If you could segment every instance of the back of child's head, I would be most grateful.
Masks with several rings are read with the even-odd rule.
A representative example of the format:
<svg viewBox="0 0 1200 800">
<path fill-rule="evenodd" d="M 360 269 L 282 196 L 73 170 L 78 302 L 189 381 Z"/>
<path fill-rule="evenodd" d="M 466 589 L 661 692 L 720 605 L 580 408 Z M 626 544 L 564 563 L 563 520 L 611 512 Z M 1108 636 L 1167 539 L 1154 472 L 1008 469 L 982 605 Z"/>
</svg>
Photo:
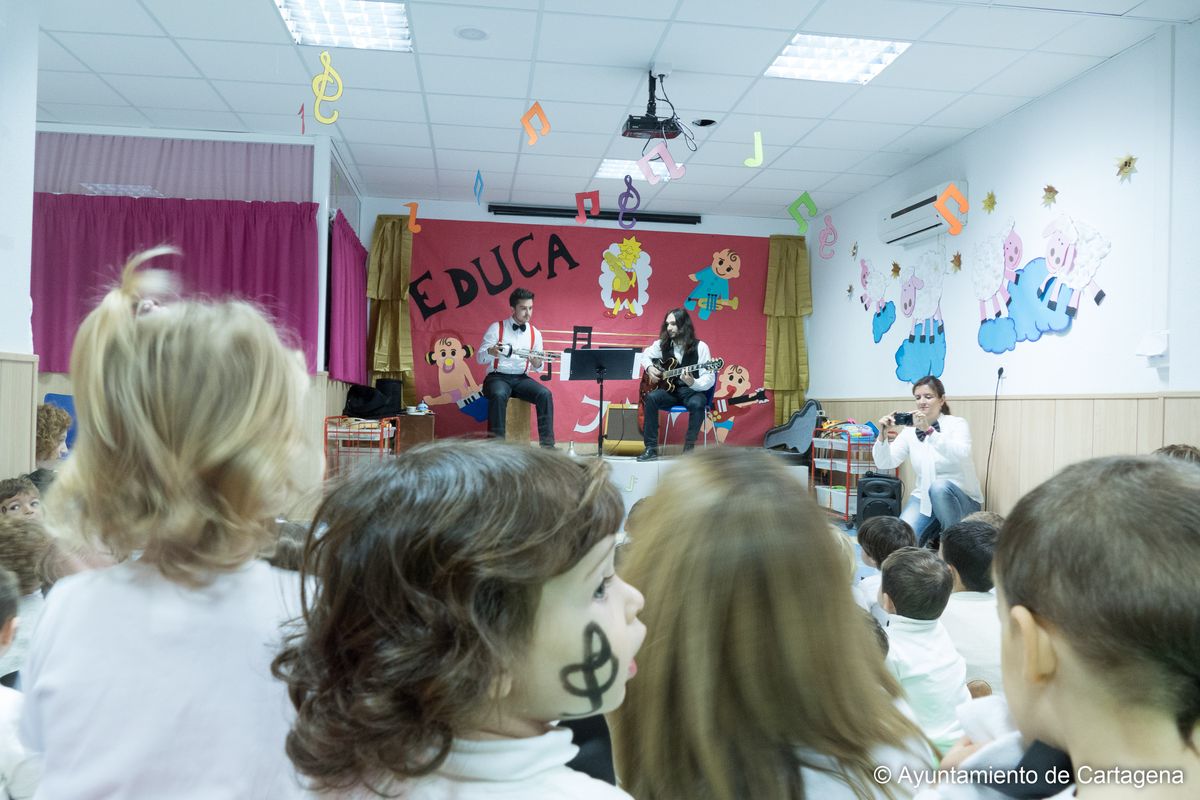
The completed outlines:
<svg viewBox="0 0 1200 800">
<path fill-rule="evenodd" d="M 29 506 L 29 502 L 33 500 L 40 500 L 40 492 L 28 477 L 22 476 L 0 480 L 0 514 L 23 515 L 22 511 Z"/>
<path fill-rule="evenodd" d="M 618 533 L 624 504 L 602 461 L 576 461 L 557 451 L 486 441 L 447 440 L 421 446 L 351 476 L 327 496 L 313 522 L 323 533 L 307 540 L 303 572 L 319 579 L 303 603 L 307 630 L 292 637 L 275 663 L 275 674 L 288 683 L 298 714 L 286 748 L 296 767 L 319 787 L 378 786 L 390 779 L 427 774 L 442 764 L 454 737 L 469 731 L 493 706 L 497 685 L 526 678 L 510 671 L 530 643 L 544 583 L 572 569 L 589 551 Z"/>
<path fill-rule="evenodd" d="M 988 510 L 980 510 L 982 511 L 973 512 L 963 517 L 961 521 L 970 522 L 982 522 L 992 526 L 998 531 L 1001 529 L 1005 521 L 1004 516 L 996 512 Z"/>
<path fill-rule="evenodd" d="M 51 543 L 41 520 L 23 517 L 0 517 L 0 566 L 12 572 L 17 578 L 21 595 L 28 595 L 38 590 L 42 584 L 41 565 L 50 548 Z"/>
<path fill-rule="evenodd" d="M 612 716 L 615 754 L 624 789 L 640 800 L 692 797 L 723 798 L 783 796 L 799 790 L 800 772 L 810 758 L 836 760 L 849 782 L 869 795 L 871 750 L 881 744 L 901 747 L 920 733 L 893 706 L 900 688 L 886 670 L 875 639 L 853 599 L 846 555 L 826 516 L 787 467 L 764 452 L 746 448 L 711 448 L 678 464 L 650 497 L 621 572 L 647 595 L 643 618 L 650 633 L 638 656 L 639 674 L 621 708 Z"/>
<path fill-rule="evenodd" d="M 21 594 L 18 579 L 10 570 L 0 567 L 0 628 L 4 628 L 17 616 Z"/>
<path fill-rule="evenodd" d="M 152 298 L 166 291 L 171 282 L 164 272 L 138 270 L 147 261 L 173 251 L 162 247 L 136 256 L 125 265 L 121 281 L 82 322 L 73 343 L 71 370 L 79 433 L 75 449 L 54 486 L 63 534 L 86 535 L 121 559 L 139 550 L 170 579 L 192 584 L 205 582 L 216 572 L 235 568 L 260 552 L 273 535 L 273 519 L 284 509 L 301 473 L 317 461 L 306 449 L 301 416 L 307 379 L 300 355 L 284 346 L 275 330 L 258 309 L 244 302 L 177 301 L 160 306 Z"/>
<path fill-rule="evenodd" d="M 310 524 L 292 521 L 279 521 L 277 525 L 276 540 L 264 558 L 270 565 L 277 568 L 292 571 L 299 571 L 302 567 L 305 542 L 310 526 Z"/>
<path fill-rule="evenodd" d="M 42 404 L 37 407 L 36 420 L 36 458 L 38 462 L 54 459 L 57 455 L 60 444 L 64 441 L 72 422 L 70 414 L 65 410 L 53 404 Z"/>
<path fill-rule="evenodd" d="M 1200 716 L 1200 508 L 1200 467 L 1173 458 L 1127 456 L 1100 458 L 1071 465 L 1024 496 L 1009 515 L 996 546 L 994 569 L 999 593 L 1006 608 L 1021 606 L 1062 636 L 1096 678 L 1109 686 L 1123 708 L 1148 708 L 1173 718 L 1185 743 L 1194 749 L 1193 733 Z"/>
<path fill-rule="evenodd" d="M 885 516 L 876 516 L 863 521 L 857 531 L 857 540 L 864 554 L 871 558 L 877 565 L 881 565 L 890 554 L 903 547 L 916 546 L 917 539 L 911 526 L 899 517 Z"/>
<path fill-rule="evenodd" d="M 942 559 L 956 571 L 965 589 L 974 592 L 989 592 L 993 586 L 991 570 L 998 532 L 996 528 L 984 522 L 963 520 L 947 529 L 941 534 L 940 553 Z"/>
<path fill-rule="evenodd" d="M 937 620 L 943 613 L 953 589 L 953 577 L 947 564 L 939 558 L 935 552 L 926 548 L 904 547 L 890 554 L 881 566 L 881 589 L 891 600 L 897 615 L 919 620 Z"/>
<path fill-rule="evenodd" d="M 1154 451 L 1154 455 L 1169 457 L 1193 463 L 1200 463 L 1200 448 L 1189 444 L 1178 443 L 1163 446 Z"/>
</svg>

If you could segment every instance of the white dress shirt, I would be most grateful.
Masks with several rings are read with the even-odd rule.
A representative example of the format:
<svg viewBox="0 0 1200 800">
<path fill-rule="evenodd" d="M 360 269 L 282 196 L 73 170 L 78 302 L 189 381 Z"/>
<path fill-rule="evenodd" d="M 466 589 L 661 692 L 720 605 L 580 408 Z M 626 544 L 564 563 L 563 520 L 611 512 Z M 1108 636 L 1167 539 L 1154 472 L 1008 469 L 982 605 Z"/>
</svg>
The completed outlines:
<svg viewBox="0 0 1200 800">
<path fill-rule="evenodd" d="M 978 679 L 987 681 L 995 694 L 1003 694 L 1000 660 L 1000 645 L 1001 631 L 996 596 L 988 592 L 961 591 L 952 593 L 947 606 L 940 619 L 956 649 L 966 662 L 968 681 Z"/>
<path fill-rule="evenodd" d="M 691 374 L 695 379 L 694 383 L 688 388 L 701 393 L 705 392 L 715 384 L 716 378 L 716 372 L 709 370 L 702 370 Z M 652 365 L 652 360 L 662 357 L 661 343 L 656 340 L 650 347 L 643 351 L 640 357 L 642 369 L 646 369 Z M 703 363 L 711 360 L 710 350 L 705 341 L 698 340 L 696 345 L 697 363 Z M 682 363 L 683 353 L 679 345 L 673 345 L 673 355 L 677 363 Z M 686 386 L 680 375 L 679 385 Z"/>
<path fill-rule="evenodd" d="M 489 371 L 518 375 L 528 372 L 531 367 L 530 360 L 520 357 L 503 355 L 494 357 L 486 351 L 498 342 L 519 349 L 543 350 L 542 333 L 534 327 L 531 322 L 526 323 L 526 330 L 522 331 L 513 327 L 518 324 L 511 317 L 501 322 L 493 322 L 486 331 L 476 356 L 478 363 L 489 365 Z M 533 367 L 535 372 L 541 367 Z"/>
<path fill-rule="evenodd" d="M 889 639 L 889 651 L 886 661 L 888 668 L 900 683 L 924 733 L 943 750 L 949 749 L 964 733 L 955 708 L 971 699 L 965 684 L 966 664 L 953 645 L 945 629 L 938 620 L 918 620 L 889 613 L 886 631 Z"/>
<path fill-rule="evenodd" d="M 873 445 L 873 457 L 876 467 L 883 470 L 895 469 L 907 460 L 911 460 L 916 476 L 916 485 L 911 496 L 920 500 L 920 513 L 926 516 L 932 516 L 932 505 L 928 490 L 935 480 L 946 479 L 960 488 L 972 499 L 982 504 L 983 494 L 972 460 L 970 431 L 967 422 L 961 418 L 943 414 L 936 419 L 940 428 L 920 441 L 912 427 L 904 427 L 894 441 L 888 442 L 886 435 L 880 435 Z"/>
</svg>

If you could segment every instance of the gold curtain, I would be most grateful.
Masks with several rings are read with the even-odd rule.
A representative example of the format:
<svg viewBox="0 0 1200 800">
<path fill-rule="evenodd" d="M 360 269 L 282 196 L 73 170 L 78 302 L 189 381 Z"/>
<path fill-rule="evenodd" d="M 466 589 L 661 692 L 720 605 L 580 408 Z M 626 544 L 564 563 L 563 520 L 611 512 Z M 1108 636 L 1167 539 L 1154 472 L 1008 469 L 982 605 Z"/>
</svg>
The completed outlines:
<svg viewBox="0 0 1200 800">
<path fill-rule="evenodd" d="M 767 279 L 764 313 L 767 317 L 767 335 L 764 374 L 764 386 L 774 391 L 775 425 L 780 425 L 803 405 L 809 380 L 807 348 L 804 335 L 803 317 L 812 313 L 812 301 L 809 260 L 804 236 L 770 236 Z"/>
<path fill-rule="evenodd" d="M 371 354 L 371 369 L 376 379 L 398 379 L 403 381 L 403 396 L 410 405 L 416 397 L 408 303 L 412 250 L 412 235 L 408 228 L 408 215 L 378 215 L 370 249 L 367 293 L 370 301 L 368 348 Z"/>
</svg>

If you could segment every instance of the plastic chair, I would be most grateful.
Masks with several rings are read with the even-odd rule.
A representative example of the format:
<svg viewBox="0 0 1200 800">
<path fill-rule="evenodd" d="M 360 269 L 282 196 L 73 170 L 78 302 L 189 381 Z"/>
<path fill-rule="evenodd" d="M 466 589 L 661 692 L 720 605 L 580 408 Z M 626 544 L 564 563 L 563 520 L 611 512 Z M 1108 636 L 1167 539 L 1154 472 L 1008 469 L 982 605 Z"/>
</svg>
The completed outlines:
<svg viewBox="0 0 1200 800">
<path fill-rule="evenodd" d="M 668 415 L 667 423 L 664 427 L 661 446 L 666 445 L 670 430 L 675 420 L 679 415 L 688 413 L 688 408 L 683 405 L 674 405 L 667 410 Z M 716 386 L 715 384 L 706 391 L 705 411 L 706 415 L 712 410 L 714 396 Z M 702 426 L 704 441 L 704 446 L 707 447 L 709 440 L 709 429 L 706 429 Z"/>
</svg>

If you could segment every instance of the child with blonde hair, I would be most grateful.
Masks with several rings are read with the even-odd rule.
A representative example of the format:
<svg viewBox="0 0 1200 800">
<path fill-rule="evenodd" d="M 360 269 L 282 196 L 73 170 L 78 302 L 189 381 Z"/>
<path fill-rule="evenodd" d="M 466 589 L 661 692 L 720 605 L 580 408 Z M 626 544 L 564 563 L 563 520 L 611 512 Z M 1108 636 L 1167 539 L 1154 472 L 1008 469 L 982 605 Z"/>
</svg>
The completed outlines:
<svg viewBox="0 0 1200 800">
<path fill-rule="evenodd" d="M 624 507 L 602 461 L 577 461 L 557 451 L 495 442 L 450 440 L 421 446 L 360 473 L 334 490 L 319 509 L 312 529 L 324 531 L 306 544 L 304 571 L 318 579 L 305 587 L 305 631 L 295 633 L 275 662 L 276 674 L 287 683 L 298 715 L 286 745 L 289 756 L 315 790 L 353 797 L 401 796 L 409 800 L 509 798 L 629 799 L 623 791 L 565 766 L 577 753 L 570 732 L 554 721 L 585 718 L 613 710 L 623 700 L 646 629 L 637 618 L 644 602 L 639 592 L 616 575 L 613 559 Z"/>
<path fill-rule="evenodd" d="M 246 303 L 182 301 L 160 305 L 152 298 L 170 287 L 165 274 L 138 269 L 149 260 L 173 251 L 161 248 L 137 255 L 125 265 L 120 282 L 80 324 L 70 360 L 79 431 L 74 451 L 56 479 L 51 520 L 56 532 L 112 554 L 119 565 L 63 578 L 51 592 L 21 676 L 27 698 L 21 736 L 45 760 L 41 791 L 48 797 L 291 797 L 302 791 L 282 749 L 292 716 L 283 685 L 273 680 L 269 665 L 284 622 L 298 612 L 299 578 L 256 560 L 302 481 L 298 470 L 320 462 L 306 446 L 301 414 L 307 379 L 300 355 L 286 348 L 262 313 Z"/>
<path fill-rule="evenodd" d="M 682 461 L 649 499 L 630 550 L 627 575 L 647 589 L 646 622 L 652 632 L 639 655 L 640 675 L 619 712 L 612 717 L 618 776 L 637 800 L 766 800 L 911 797 L 914 786 L 902 780 L 884 785 L 873 777 L 878 766 L 927 768 L 933 760 L 926 741 L 904 710 L 900 685 L 886 670 L 876 638 L 852 598 L 847 561 L 822 512 L 787 469 L 766 453 L 740 448 L 714 448 Z"/>
</svg>

